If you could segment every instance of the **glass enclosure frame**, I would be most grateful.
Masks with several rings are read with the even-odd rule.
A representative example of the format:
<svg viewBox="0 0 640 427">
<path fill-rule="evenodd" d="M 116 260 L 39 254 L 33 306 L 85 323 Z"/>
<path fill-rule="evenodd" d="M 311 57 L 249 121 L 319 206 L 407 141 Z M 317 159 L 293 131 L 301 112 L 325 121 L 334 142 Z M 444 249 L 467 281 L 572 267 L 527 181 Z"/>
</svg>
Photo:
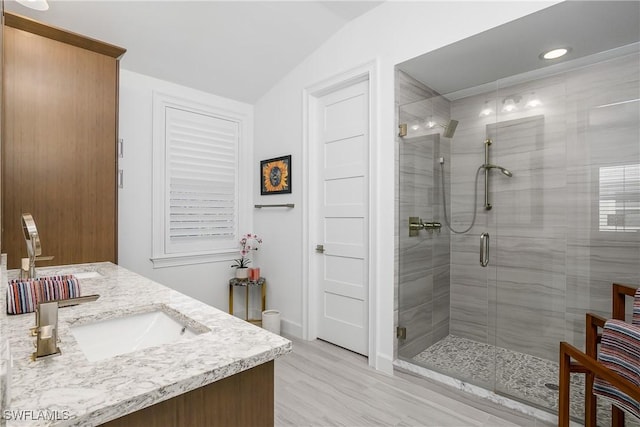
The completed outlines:
<svg viewBox="0 0 640 427">
<path fill-rule="evenodd" d="M 640 284 L 640 230 L 640 113 L 639 44 L 633 44 L 590 64 L 585 63 L 545 76 L 514 76 L 494 81 L 475 94 L 450 100 L 401 70 L 396 70 L 397 144 L 397 326 L 406 329 L 406 338 L 397 339 L 397 358 L 439 372 L 551 412 L 556 411 L 558 342 L 565 341 L 584 347 L 584 314 L 588 311 L 607 316 L 611 306 L 610 283 Z M 476 197 L 477 212 L 475 224 L 467 234 L 448 232 L 444 215 L 441 167 L 444 171 L 446 206 L 454 230 L 467 228 L 473 217 L 472 200 Z M 490 234 L 490 263 L 485 269 L 479 265 L 480 234 Z M 509 169 L 512 178 L 500 173 L 500 168 L 481 168 L 474 197 L 475 173 L 485 162 L 485 140 L 491 140 L 489 163 Z M 484 210 L 484 173 L 488 173 L 491 210 Z M 460 121 L 452 138 L 443 137 L 451 118 Z M 439 346 L 445 355 L 445 362 L 438 364 L 430 351 Z M 534 373 L 518 377 L 518 368 L 527 365 Z M 458 359 L 452 347 L 466 347 L 469 351 Z M 465 360 L 476 369 L 464 370 Z M 577 407 L 573 417 L 581 417 Z"/>
</svg>

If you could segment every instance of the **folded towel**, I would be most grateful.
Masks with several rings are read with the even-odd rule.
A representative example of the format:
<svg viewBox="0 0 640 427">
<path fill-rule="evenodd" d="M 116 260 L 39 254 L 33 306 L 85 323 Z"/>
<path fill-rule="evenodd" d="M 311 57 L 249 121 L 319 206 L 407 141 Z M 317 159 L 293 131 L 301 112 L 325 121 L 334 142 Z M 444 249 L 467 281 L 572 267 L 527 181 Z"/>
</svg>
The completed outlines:
<svg viewBox="0 0 640 427">
<path fill-rule="evenodd" d="M 597 359 L 608 368 L 640 387 L 640 326 L 635 325 L 612 319 L 606 322 L 603 331 L 600 351 Z M 614 387 L 609 383 L 596 375 L 593 392 L 597 395 L 609 399 L 613 404 L 640 419 L 640 403 Z"/>
<path fill-rule="evenodd" d="M 34 312 L 38 303 L 61 299 L 75 298 L 80 296 L 80 287 L 78 279 L 72 275 L 63 275 L 59 276 L 51 276 L 34 279 L 16 279 L 9 281 L 7 295 L 7 314 L 20 314 Z"/>
</svg>

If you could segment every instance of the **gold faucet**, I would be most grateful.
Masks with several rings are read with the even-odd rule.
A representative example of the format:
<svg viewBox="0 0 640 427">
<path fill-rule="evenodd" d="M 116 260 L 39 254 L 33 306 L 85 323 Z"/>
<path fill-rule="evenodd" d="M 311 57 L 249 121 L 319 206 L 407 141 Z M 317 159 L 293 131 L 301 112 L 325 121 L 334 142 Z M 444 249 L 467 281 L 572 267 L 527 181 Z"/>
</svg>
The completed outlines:
<svg viewBox="0 0 640 427">
<path fill-rule="evenodd" d="M 95 294 L 86 296 L 61 300 L 55 300 L 47 302 L 42 302 L 37 304 L 35 314 L 36 326 L 31 329 L 31 334 L 36 337 L 35 346 L 36 350 L 31 357 L 32 361 L 42 358 L 61 354 L 61 349 L 57 346 L 58 340 L 58 308 L 64 307 L 97 300 L 100 296 Z"/>
<path fill-rule="evenodd" d="M 36 326 L 30 330 L 36 337 L 36 350 L 32 355 L 33 362 L 38 358 L 62 354 L 57 344 L 58 340 L 58 301 L 48 302 L 38 303 L 36 310 Z"/>
<path fill-rule="evenodd" d="M 36 278 L 36 272 L 35 265 L 36 261 L 48 261 L 53 259 L 53 256 L 41 256 L 42 251 L 38 231 L 34 219 L 30 213 L 23 213 L 22 218 L 23 233 L 25 240 L 27 249 L 28 257 L 22 259 L 20 275 L 21 280 L 25 278 L 32 279 Z"/>
</svg>

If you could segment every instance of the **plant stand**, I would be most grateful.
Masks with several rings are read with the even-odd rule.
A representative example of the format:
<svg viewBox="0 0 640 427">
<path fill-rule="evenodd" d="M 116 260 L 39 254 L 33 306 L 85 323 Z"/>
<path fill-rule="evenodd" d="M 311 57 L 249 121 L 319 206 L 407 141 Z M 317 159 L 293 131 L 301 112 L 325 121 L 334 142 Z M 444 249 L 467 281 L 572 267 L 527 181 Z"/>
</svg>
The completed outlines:
<svg viewBox="0 0 640 427">
<path fill-rule="evenodd" d="M 232 316 L 234 312 L 233 308 L 234 304 L 233 291 L 236 286 L 245 287 L 245 320 L 260 326 L 262 322 L 261 318 L 255 319 L 249 319 L 249 288 L 258 286 L 261 287 L 261 314 L 266 308 L 266 281 L 264 277 L 261 277 L 257 280 L 241 279 L 233 278 L 229 279 L 229 312 Z"/>
</svg>

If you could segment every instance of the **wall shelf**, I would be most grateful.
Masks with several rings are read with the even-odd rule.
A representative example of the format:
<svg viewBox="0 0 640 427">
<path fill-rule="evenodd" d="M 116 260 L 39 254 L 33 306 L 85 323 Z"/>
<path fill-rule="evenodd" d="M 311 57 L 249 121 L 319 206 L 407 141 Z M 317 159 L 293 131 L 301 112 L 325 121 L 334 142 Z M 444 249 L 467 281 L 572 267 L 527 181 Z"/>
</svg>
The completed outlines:
<svg viewBox="0 0 640 427">
<path fill-rule="evenodd" d="M 258 209 L 265 208 L 273 208 L 277 207 L 288 208 L 294 208 L 296 204 L 290 203 L 286 203 L 288 204 L 256 204 L 255 203 L 254 208 Z"/>
</svg>

